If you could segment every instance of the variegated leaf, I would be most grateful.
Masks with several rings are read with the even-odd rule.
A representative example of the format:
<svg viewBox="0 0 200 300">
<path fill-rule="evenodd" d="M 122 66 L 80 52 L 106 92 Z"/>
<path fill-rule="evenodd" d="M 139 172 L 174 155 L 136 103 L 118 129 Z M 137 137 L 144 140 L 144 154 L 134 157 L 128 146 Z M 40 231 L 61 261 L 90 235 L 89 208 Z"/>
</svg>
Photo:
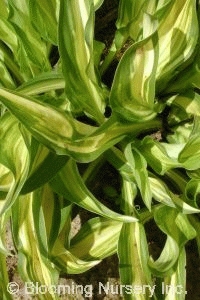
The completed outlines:
<svg viewBox="0 0 200 300">
<path fill-rule="evenodd" d="M 30 160 L 29 151 L 27 147 L 30 145 L 30 137 L 27 133 L 26 137 L 22 135 L 22 131 L 20 130 L 18 121 L 9 113 L 6 113 L 0 120 L 0 126 L 1 130 L 0 139 L 0 163 L 4 165 L 12 173 L 13 177 L 10 177 L 11 181 L 9 183 L 9 190 L 4 201 L 1 202 L 1 210 L 0 214 L 5 213 L 12 205 L 15 201 L 18 196 L 27 177 L 29 169 L 29 164 Z"/>
<path fill-rule="evenodd" d="M 94 66 L 93 41 L 94 13 L 94 5 L 93 0 L 81 0 L 67 1 L 61 0 L 60 5 L 59 30 L 59 47 L 62 63 L 63 71 L 66 83 L 66 87 L 65 89 L 67 97 L 74 108 L 79 111 L 84 111 L 97 121 L 100 123 L 104 122 L 104 112 L 106 95 L 101 84 Z"/>
<path fill-rule="evenodd" d="M 70 247 L 69 249 L 72 254 L 81 259 L 90 261 L 95 259 L 96 260 L 100 259 L 101 260 L 116 253 L 118 241 L 120 233 L 122 226 L 122 222 L 114 221 L 98 217 L 91 219 L 86 223 L 85 223 L 81 229 L 70 242 Z"/>
<path fill-rule="evenodd" d="M 177 262 L 182 249 L 185 244 L 188 240 L 192 239 L 196 236 L 196 232 L 192 225 L 189 222 L 187 218 L 184 214 L 178 212 L 176 209 L 165 206 L 158 208 L 154 211 L 154 215 L 155 221 L 157 225 L 167 236 L 166 242 L 162 252 L 158 259 L 155 261 L 151 258 L 149 265 L 154 274 L 158 276 L 170 276 L 172 271 L 173 266 L 175 266 Z"/>
<path fill-rule="evenodd" d="M 38 140 L 46 146 L 60 155 L 69 155 L 81 162 L 88 162 L 95 159 L 112 146 L 123 139 L 127 135 L 137 136 L 141 131 L 158 127 L 162 124 L 159 119 L 148 121 L 141 123 L 120 123 L 115 117 L 111 117 L 109 120 L 99 127 L 94 127 L 78 121 L 72 117 L 70 113 L 55 107 L 46 103 L 42 103 L 34 99 L 25 97 L 18 93 L 0 89 L 0 101 L 6 105 L 9 109 L 32 134 Z"/>
<path fill-rule="evenodd" d="M 157 67 L 158 57 L 157 38 L 155 33 L 151 38 L 144 39 L 142 42 L 134 44 L 126 51 L 120 62 L 116 72 L 111 91 L 110 101 L 113 111 L 122 119 L 130 121 L 143 122 L 147 120 L 155 118 L 156 114 L 155 97 L 155 76 Z"/>
<path fill-rule="evenodd" d="M 56 176 L 52 179 L 51 184 L 53 188 L 57 193 L 62 195 L 69 201 L 76 204 L 81 207 L 92 212 L 102 216 L 106 218 L 124 222 L 134 222 L 138 219 L 130 216 L 121 215 L 111 210 L 104 205 L 99 201 L 95 197 L 87 188 L 84 183 L 79 173 L 76 165 L 73 160 L 69 160 L 65 166 Z"/>
<path fill-rule="evenodd" d="M 198 35 L 198 24 L 195 3 L 195 1 L 191 0 L 185 0 L 180 2 L 179 0 L 172 1 L 172 3 L 166 11 L 166 15 L 161 21 L 159 25 L 158 32 L 159 54 L 157 74 L 156 73 L 157 85 L 157 89 L 160 91 L 166 87 L 166 83 L 174 77 L 178 71 L 178 67 L 179 67 L 189 60 L 189 58 L 193 55 L 195 47 L 197 43 Z"/>
<path fill-rule="evenodd" d="M 44 1 L 37 1 L 31 0 L 28 5 L 29 5 L 30 18 L 32 22 L 33 26 L 40 34 L 42 38 L 51 43 L 55 45 L 57 45 L 58 41 L 56 40 L 58 39 L 57 34 L 58 36 L 57 28 L 58 24 L 59 8 L 60 1 L 56 0 Z M 48 25 L 51 24 L 51 26 Z"/>
<path fill-rule="evenodd" d="M 36 234 L 34 223 L 34 216 L 33 211 L 34 201 L 34 192 L 24 196 L 20 196 L 18 200 L 13 207 L 12 214 L 12 221 L 14 241 L 18 249 L 19 265 L 19 270 L 22 277 L 25 281 L 38 282 L 46 286 L 56 285 L 58 280 L 58 272 L 48 257 L 43 255 L 40 244 L 41 243 L 39 238 Z M 41 226 L 45 228 L 43 239 L 47 238 L 46 237 L 46 229 L 45 225 L 41 218 Z M 45 294 L 46 299 L 48 299 L 49 293 Z"/>
</svg>

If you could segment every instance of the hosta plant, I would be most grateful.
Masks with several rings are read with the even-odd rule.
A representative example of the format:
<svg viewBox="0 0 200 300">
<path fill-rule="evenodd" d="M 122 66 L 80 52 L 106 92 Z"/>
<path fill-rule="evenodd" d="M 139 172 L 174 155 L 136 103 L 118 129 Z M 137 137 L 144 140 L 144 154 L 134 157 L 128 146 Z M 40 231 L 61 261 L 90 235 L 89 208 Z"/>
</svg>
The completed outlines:
<svg viewBox="0 0 200 300">
<path fill-rule="evenodd" d="M 6 256 L 10 254 L 6 246 L 6 226 L 10 221 L 13 240 L 18 256 L 18 270 L 24 282 L 36 282 L 41 285 L 50 286 L 58 284 L 60 273 L 77 274 L 85 272 L 101 262 L 105 258 L 114 254 L 118 254 L 121 291 L 125 299 L 186 299 L 186 245 L 189 240 L 195 239 L 200 250 L 199 195 L 200 185 L 200 113 L 199 0 L 141 0 L 124 0 L 116 1 L 118 9 L 115 32 L 111 45 L 105 52 L 105 44 L 94 37 L 99 24 L 95 24 L 95 16 L 105 1 L 99 0 L 53 0 L 49 1 L 29 0 L 0 0 L 0 101 L 1 105 L 0 132 L 0 222 L 1 226 L 0 251 L 0 299 L 13 299 L 7 288 L 9 281 L 6 265 Z M 158 258 L 154 258 L 149 251 L 147 233 L 150 220 L 154 220 L 158 228 L 165 236 L 165 242 Z M 80 210 L 90 211 L 91 218 L 83 224 L 79 232 L 71 237 L 72 212 Z M 116 58 L 118 62 L 112 76 L 111 85 L 105 84 L 105 75 Z M 109 168 L 115 179 L 111 182 L 100 182 L 99 178 Z M 49 292 L 37 295 L 38 299 L 58 299 L 60 295 Z M 105 196 L 104 202 L 95 189 L 99 184 Z"/>
</svg>

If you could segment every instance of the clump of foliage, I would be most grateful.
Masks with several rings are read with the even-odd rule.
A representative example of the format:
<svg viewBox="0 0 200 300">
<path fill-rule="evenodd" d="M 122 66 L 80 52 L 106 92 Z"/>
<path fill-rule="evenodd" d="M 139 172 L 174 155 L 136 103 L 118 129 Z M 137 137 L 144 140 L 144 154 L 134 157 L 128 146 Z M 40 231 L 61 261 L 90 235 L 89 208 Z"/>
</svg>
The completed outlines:
<svg viewBox="0 0 200 300">
<path fill-rule="evenodd" d="M 5 228 L 10 218 L 14 243 L 18 254 L 20 274 L 24 281 L 38 282 L 47 286 L 57 284 L 60 272 L 75 274 L 85 272 L 110 255 L 117 253 L 119 258 L 120 282 L 125 285 L 153 285 L 155 278 L 158 287 L 160 281 L 173 286 L 186 286 L 186 261 L 185 246 L 188 241 L 195 238 L 200 249 L 199 221 L 200 159 L 200 112 L 199 1 L 189 0 L 120 0 L 114 38 L 108 53 L 102 57 L 105 45 L 94 39 L 95 13 L 103 3 L 103 0 L 29 0 L 0 0 L 0 95 L 1 107 L 0 130 L 0 219 L 1 226 L 0 253 L 0 289 L 1 299 L 12 299 L 5 287 L 9 281 L 6 266 Z M 90 182 L 98 182 L 98 170 L 102 170 L 111 164 L 118 175 L 117 182 L 120 191 L 109 185 L 105 188 L 111 203 L 103 203 L 92 191 Z M 166 236 L 166 241 L 159 257 L 154 260 L 150 255 L 144 226 L 152 219 Z M 72 238 L 70 234 L 73 207 L 80 207 L 97 215 L 86 222 L 76 236 Z M 119 60 L 111 87 L 106 86 L 102 79 L 116 55 Z M 185 292 L 163 294 L 158 288 L 151 299 L 185 299 Z M 124 293 L 124 299 L 150 299 L 148 294 L 128 294 Z M 56 299 L 56 295 L 45 294 L 40 299 Z M 154 135 L 158 130 L 162 136 L 157 140 Z M 141 210 L 135 206 L 139 203 Z"/>
</svg>

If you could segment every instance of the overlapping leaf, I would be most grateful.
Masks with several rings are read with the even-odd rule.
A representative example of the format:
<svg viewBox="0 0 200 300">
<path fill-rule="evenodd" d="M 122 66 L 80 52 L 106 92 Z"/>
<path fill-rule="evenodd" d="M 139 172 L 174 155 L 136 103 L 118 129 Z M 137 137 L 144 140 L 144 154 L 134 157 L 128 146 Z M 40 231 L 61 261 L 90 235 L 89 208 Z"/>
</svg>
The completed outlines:
<svg viewBox="0 0 200 300">
<path fill-rule="evenodd" d="M 160 126 L 160 120 L 154 120 L 141 123 L 137 123 L 121 124 L 113 117 L 99 127 L 94 127 L 78 121 L 72 117 L 70 113 L 49 105 L 27 97 L 24 97 L 20 94 L 1 89 L 0 90 L 0 99 L 33 135 L 38 140 L 46 146 L 60 155 L 70 155 L 78 161 L 83 162 L 87 162 L 95 159 L 105 151 L 118 142 L 123 139 L 126 135 L 130 134 L 134 136 L 138 135 L 142 131 L 151 128 L 156 128 Z"/>
<path fill-rule="evenodd" d="M 59 30 L 59 47 L 61 59 L 62 61 L 63 71 L 66 83 L 66 94 L 72 105 L 78 111 L 83 110 L 97 121 L 101 123 L 104 121 L 105 93 L 100 82 L 94 66 L 93 39 L 94 15 L 94 4 L 92 0 L 86 1 L 74 0 L 76 1 L 67 1 L 61 0 L 60 5 Z"/>
<path fill-rule="evenodd" d="M 122 230 L 120 235 L 118 247 L 119 265 L 120 276 L 122 285 L 137 286 L 142 286 L 146 285 L 150 287 L 154 285 L 153 284 L 151 278 L 151 274 L 147 264 L 148 264 L 148 251 L 146 238 L 143 226 L 139 223 L 134 224 L 123 224 Z M 149 290 L 145 290 L 145 293 L 141 293 L 137 295 L 137 298 L 141 300 L 145 300 L 150 297 Z M 123 298 L 128 300 L 135 299 L 134 293 L 127 293 L 124 291 Z M 153 299 L 157 299 L 154 296 Z"/>
<path fill-rule="evenodd" d="M 20 265 L 20 273 L 24 281 L 29 281 L 34 282 L 35 280 L 46 286 L 56 285 L 58 281 L 59 268 L 68 273 L 75 274 L 84 272 L 101 261 L 98 259 L 89 261 L 87 260 L 83 260 L 77 256 L 73 255 L 67 247 L 69 238 L 71 217 L 70 214 L 71 209 L 66 210 L 63 202 L 55 198 L 53 192 L 48 185 L 29 194 L 20 197 L 13 207 L 13 233 L 15 236 L 14 240 L 17 246 Z M 65 233 L 65 237 L 63 241 L 63 233 L 61 233 L 64 228 Z M 45 296 L 47 300 L 50 295 L 47 294 Z M 94 249 L 95 251 L 95 245 L 93 245 Z"/>
<path fill-rule="evenodd" d="M 69 158 L 68 156 L 57 155 L 33 139 L 32 141 L 31 148 L 31 157 L 29 174 L 28 175 L 21 191 L 22 194 L 25 194 L 34 190 L 38 188 L 46 183 L 54 177 L 57 173 L 65 164 Z"/>
<path fill-rule="evenodd" d="M 183 111 L 190 116 L 199 116 L 200 114 L 200 95 L 191 90 L 188 91 L 182 94 L 178 94 L 170 98 L 168 101 L 178 108 L 178 109 Z M 175 114 L 178 115 L 178 114 L 179 113 Z"/>
<path fill-rule="evenodd" d="M 166 83 L 176 74 L 178 68 L 186 62 L 193 55 L 195 47 L 197 43 L 199 30 L 198 29 L 198 23 L 195 4 L 195 1 L 191 0 L 187 0 L 181 1 L 175 0 L 177 1 L 173 1 L 173 5 L 170 5 L 166 13 L 165 17 L 161 19 L 159 26 L 158 32 L 159 54 L 158 67 L 157 71 L 156 78 L 158 82 L 157 86 L 158 90 L 163 90 L 164 87 L 166 87 Z"/>
<path fill-rule="evenodd" d="M 163 284 L 166 288 L 167 284 L 169 288 L 167 292 L 165 287 L 165 293 L 163 290 L 163 294 L 166 300 L 182 300 L 188 292 L 185 290 L 186 284 L 186 256 L 185 249 L 181 249 L 179 256 L 178 261 L 175 267 L 174 266 L 174 271 L 172 275 L 164 279 Z"/>
<path fill-rule="evenodd" d="M 119 115 L 123 119 L 140 122 L 154 118 L 156 115 L 156 108 L 154 104 L 155 100 L 155 80 L 158 58 L 158 51 L 156 34 L 153 34 L 151 38 L 145 38 L 142 42 L 134 44 L 126 51 L 119 64 L 113 83 L 110 96 L 110 101 L 113 111 Z M 146 16 L 150 29 L 148 27 L 150 33 L 155 31 L 154 26 L 148 18 L 148 16 Z"/>
<path fill-rule="evenodd" d="M 24 281 L 28 281 L 35 282 L 35 280 L 41 284 L 43 284 L 46 286 L 56 285 L 58 280 L 58 272 L 53 265 L 48 259 L 47 257 L 43 255 L 41 250 L 39 246 L 38 238 L 35 231 L 34 225 L 33 210 L 32 208 L 34 200 L 34 193 L 31 193 L 24 196 L 20 196 L 18 200 L 13 207 L 13 212 L 12 216 L 13 228 L 14 240 L 16 245 L 18 249 L 19 265 L 19 270 L 22 277 Z M 45 294 L 45 299 L 48 299 L 49 294 Z M 45 231 L 43 233 L 45 234 L 43 238 L 47 237 L 46 236 Z M 42 222 L 41 224 L 42 228 L 44 225 Z"/>
<path fill-rule="evenodd" d="M 18 60 L 20 67 L 21 72 L 28 78 L 32 77 L 42 71 L 49 71 L 50 65 L 47 55 L 47 49 L 46 45 L 39 34 L 34 29 L 31 23 L 30 18 L 27 1 L 23 0 L 24 1 L 18 1 L 8 0 L 9 13 L 8 20 L 13 27 L 18 37 L 18 47 L 16 55 L 16 59 Z"/>
<path fill-rule="evenodd" d="M 158 226 L 163 232 L 167 234 L 167 239 L 165 245 L 161 254 L 159 258 L 154 262 L 152 258 L 149 262 L 149 265 L 154 273 L 159 276 L 170 276 L 173 266 L 176 264 L 180 254 L 181 254 L 182 248 L 188 240 L 193 239 L 196 235 L 196 231 L 189 222 L 186 216 L 181 213 L 178 213 L 175 209 L 165 206 L 163 207 L 157 208 L 154 212 L 155 221 Z"/>
<path fill-rule="evenodd" d="M 152 286 L 151 274 L 147 264 L 148 264 L 148 257 L 149 257 L 147 244 L 146 237 L 143 225 L 139 222 L 135 223 L 123 224 L 119 239 L 118 246 L 119 268 L 120 276 L 122 285 L 126 285 L 135 286 L 139 285 L 143 286 L 145 285 Z M 134 191 L 133 190 L 132 183 L 125 180 L 123 182 L 123 194 L 125 210 L 126 214 L 134 214 L 134 210 L 133 206 L 134 204 L 133 195 Z M 134 299 L 135 297 L 134 293 L 127 293 L 124 290 L 124 299 Z M 138 299 L 146 299 L 150 296 L 147 290 L 147 293 L 141 293 L 138 295 Z"/>
<path fill-rule="evenodd" d="M 74 256 L 70 251 L 65 248 L 64 248 L 62 244 L 61 243 L 60 245 L 58 240 L 52 252 L 52 260 L 60 270 L 70 274 L 79 274 L 87 271 L 93 267 L 101 262 L 101 260 L 84 261 Z"/>
<path fill-rule="evenodd" d="M 184 146 L 184 144 L 173 144 L 161 143 L 149 137 L 145 137 L 141 144 L 140 149 L 147 161 L 150 166 L 158 173 L 163 175 L 166 171 L 172 168 L 182 167 L 181 166 L 180 162 L 178 160 L 178 156 L 180 152 Z"/>
<path fill-rule="evenodd" d="M 70 232 L 71 220 L 71 212 L 72 206 L 65 201 L 60 197 L 54 195 L 53 191 L 47 183 L 40 188 L 33 192 L 32 211 L 32 215 L 34 222 L 34 226 L 37 237 L 39 249 L 42 254 L 46 257 L 50 257 L 52 249 L 57 239 L 63 242 L 63 245 L 68 245 L 69 236 Z M 63 228 L 65 231 L 65 235 L 61 235 Z M 62 238 L 65 236 L 64 241 Z"/>
<path fill-rule="evenodd" d="M 30 136 L 27 136 L 25 141 L 22 133 L 19 128 L 19 124 L 17 120 L 13 116 L 8 113 L 6 113 L 1 119 L 0 125 L 1 129 L 0 142 L 0 163 L 2 164 L 12 172 L 13 177 L 9 178 L 13 181 L 10 182 L 9 190 L 6 197 L 2 203 L 1 201 L 1 214 L 8 210 L 15 201 L 20 192 L 28 174 L 29 168 L 29 161 L 30 159 L 28 147 L 30 142 Z"/>
<path fill-rule="evenodd" d="M 113 219 L 118 221 L 131 222 L 137 221 L 137 218 L 129 216 L 124 216 L 117 213 L 109 209 L 94 197 L 93 195 L 87 188 L 83 182 L 81 177 L 78 172 L 76 164 L 73 160 L 69 160 L 65 166 L 54 178 L 51 182 L 52 187 L 57 193 L 62 195 L 69 201 L 75 203 L 80 206 L 92 212 L 100 215 L 106 218 Z"/>
<path fill-rule="evenodd" d="M 58 19 L 59 11 L 59 1 L 57 0 L 52 0 L 48 1 L 29 1 L 29 5 L 30 17 L 33 25 L 36 30 L 40 33 L 41 37 L 52 44 L 57 45 L 58 41 L 57 32 Z"/>
<path fill-rule="evenodd" d="M 200 150 L 199 146 L 200 146 L 199 123 L 199 117 L 195 117 L 193 129 L 189 137 L 187 142 L 182 150 L 179 154 L 178 160 L 184 165 L 186 169 L 191 170 L 195 170 L 199 168 L 199 160 Z"/>
<path fill-rule="evenodd" d="M 147 165 L 146 161 L 140 152 L 135 148 L 133 146 L 132 150 L 130 144 L 126 146 L 125 152 L 125 156 L 131 167 L 131 170 L 135 179 L 135 181 L 140 192 L 143 200 L 148 209 L 151 209 L 151 205 L 152 195 L 148 178 Z"/>
<path fill-rule="evenodd" d="M 0 60 L 0 70 L 1 74 L 3 74 L 2 78 L 0 80 L 0 86 L 2 87 L 15 88 L 15 84 L 4 62 Z"/>
<path fill-rule="evenodd" d="M 3 87 L 9 88 L 13 88 L 12 89 L 16 87 L 16 84 L 22 83 L 24 80 L 24 76 L 21 72 L 19 67 L 16 61 L 14 61 L 14 57 L 10 52 L 6 45 L 1 42 L 0 43 L 0 55 L 1 67 L 3 71 L 2 74 L 1 80 Z"/>
<path fill-rule="evenodd" d="M 121 0 L 119 4 L 119 9 L 118 18 L 116 24 L 117 28 L 123 37 L 124 40 L 128 38 L 129 34 L 134 39 L 132 40 L 137 40 L 138 38 L 139 33 L 141 33 L 142 29 L 142 15 L 144 5 L 146 2 L 146 0 L 143 0 L 139 2 L 134 0 L 135 1 L 131 1 Z M 130 30 L 132 26 L 133 30 Z"/>
<path fill-rule="evenodd" d="M 194 201 L 193 202 L 189 201 L 189 203 L 181 194 L 180 196 L 172 192 L 163 181 L 155 177 L 151 176 L 150 175 L 149 179 L 153 197 L 155 200 L 165 205 L 173 208 L 177 208 L 177 210 L 185 214 L 198 213 L 200 212 L 200 209 L 196 207 L 196 205 Z"/>
<path fill-rule="evenodd" d="M 122 222 L 119 222 L 98 217 L 89 220 L 81 229 L 77 235 L 71 240 L 70 247 L 70 252 L 74 255 L 84 260 L 96 260 L 100 259 L 101 260 L 116 253 L 118 241 L 120 233 L 122 226 Z"/>
<path fill-rule="evenodd" d="M 18 87 L 17 91 L 18 91 L 24 95 L 26 95 L 28 96 L 40 94 L 51 91 L 51 90 L 64 89 L 65 85 L 65 83 L 63 75 L 58 73 L 52 72 L 44 73 L 39 75 Z"/>
</svg>

